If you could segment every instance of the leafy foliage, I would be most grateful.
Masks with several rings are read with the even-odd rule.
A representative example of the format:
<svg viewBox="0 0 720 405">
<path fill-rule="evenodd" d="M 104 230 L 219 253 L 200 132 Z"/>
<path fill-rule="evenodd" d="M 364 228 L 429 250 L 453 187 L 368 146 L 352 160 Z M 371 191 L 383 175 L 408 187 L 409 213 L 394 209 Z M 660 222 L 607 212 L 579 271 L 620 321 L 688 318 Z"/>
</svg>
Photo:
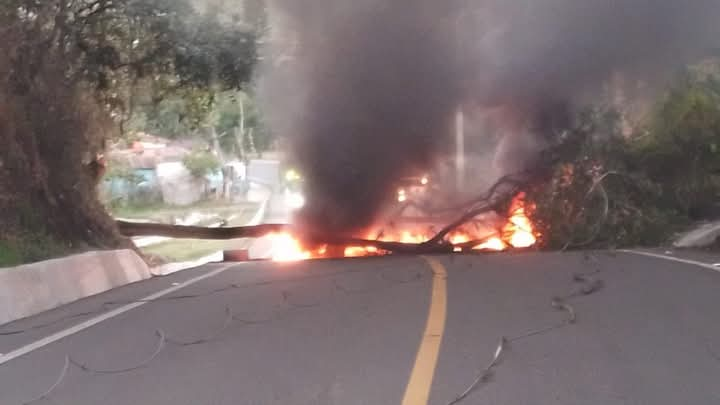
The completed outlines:
<svg viewBox="0 0 720 405">
<path fill-rule="evenodd" d="M 248 91 L 203 91 L 195 89 L 183 89 L 154 102 L 148 98 L 137 97 L 132 116 L 126 130 L 150 133 L 156 135 L 173 139 L 186 138 L 199 138 L 212 145 L 214 141 L 213 137 L 217 136 L 220 149 L 227 154 L 239 158 L 244 158 L 247 151 L 263 152 L 273 148 L 274 138 L 265 123 L 253 94 Z M 246 136 L 239 136 L 243 130 Z"/>
<path fill-rule="evenodd" d="M 259 109 L 253 93 L 246 91 L 240 92 L 226 92 L 218 95 L 212 123 L 221 138 L 221 144 L 226 151 L 230 151 L 236 156 L 243 158 L 243 151 L 266 151 L 272 148 L 274 137 L 269 130 Z M 246 134 L 241 140 L 237 139 L 238 132 L 241 128 Z M 238 142 L 244 143 L 241 148 Z"/>
<path fill-rule="evenodd" d="M 193 177 L 199 178 L 203 178 L 208 175 L 217 172 L 221 167 L 221 163 L 215 155 L 206 151 L 194 151 L 187 155 L 183 160 L 183 165 L 186 167 Z"/>
<path fill-rule="evenodd" d="M 645 126 L 629 137 L 622 135 L 619 115 L 611 109 L 596 109 L 583 113 L 576 128 L 568 132 L 554 151 L 550 180 L 546 187 L 534 191 L 533 199 L 538 205 L 535 215 L 547 246 L 551 248 L 651 245 L 665 241 L 670 235 L 694 219 L 717 215 L 717 201 L 720 194 L 720 81 L 714 72 L 688 69 L 658 102 Z"/>
<path fill-rule="evenodd" d="M 216 89 L 238 89 L 249 80 L 256 57 L 256 33 L 251 25 L 238 20 L 227 21 L 218 13 L 201 12 L 188 0 L 4 0 L 0 5 L 0 123 L 0 222 L 0 239 L 16 246 L 36 245 L 37 234 L 55 242 L 66 251 L 91 247 L 109 248 L 130 246 L 122 237 L 98 200 L 96 189 L 101 173 L 95 158 L 104 150 L 106 138 L 119 134 L 117 123 L 127 124 L 133 101 L 132 95 L 139 86 L 148 85 L 147 94 L 150 99 L 160 101 L 168 94 L 193 91 L 208 96 L 194 98 L 198 117 L 209 111 Z M 38 220 L 24 221 L 13 213 L 28 207 Z"/>
<path fill-rule="evenodd" d="M 243 0 L 244 15 L 242 19 L 235 15 L 225 16 L 218 2 L 208 3 L 198 12 L 178 35 L 185 40 L 174 60 L 176 75 L 157 75 L 138 79 L 131 89 L 130 106 L 125 127 L 126 131 L 140 131 L 170 138 L 202 138 L 210 145 L 218 146 L 227 154 L 242 158 L 247 150 L 264 151 L 271 147 L 273 140 L 269 132 L 263 124 L 252 93 L 245 85 L 256 59 L 256 44 L 267 32 L 267 18 L 264 0 Z"/>
<path fill-rule="evenodd" d="M 688 70 L 670 90 L 657 107 L 644 136 L 640 136 L 633 147 L 638 166 L 644 169 L 650 179 L 661 184 L 663 197 L 666 205 L 676 208 L 686 215 L 693 217 L 700 217 L 711 214 L 720 194 L 720 79 L 716 74 Z"/>
<path fill-rule="evenodd" d="M 543 187 L 532 192 L 531 198 L 537 205 L 534 215 L 545 245 L 550 248 L 576 248 L 598 246 L 619 246 L 657 243 L 665 234 L 656 228 L 665 229 L 666 219 L 673 216 L 668 212 L 659 212 L 654 205 L 658 196 L 658 188 L 640 172 L 633 171 L 627 164 L 633 160 L 626 139 L 620 134 L 618 114 L 610 110 L 597 110 L 584 113 L 577 128 L 569 132 L 556 152 L 556 163 L 551 172 L 551 180 Z"/>
</svg>

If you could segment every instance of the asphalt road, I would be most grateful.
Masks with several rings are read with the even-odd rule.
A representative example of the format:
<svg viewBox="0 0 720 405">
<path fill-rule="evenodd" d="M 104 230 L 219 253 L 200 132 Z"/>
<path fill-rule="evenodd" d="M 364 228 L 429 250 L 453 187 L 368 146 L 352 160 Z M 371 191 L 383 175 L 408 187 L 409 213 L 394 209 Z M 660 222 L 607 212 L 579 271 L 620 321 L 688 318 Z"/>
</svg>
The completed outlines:
<svg viewBox="0 0 720 405">
<path fill-rule="evenodd" d="M 627 404 L 719 404 L 720 396 L 720 273 L 708 267 L 631 254 L 602 252 L 591 254 L 502 254 L 486 256 L 400 257 L 279 264 L 261 262 L 232 265 L 213 265 L 132 285 L 0 328 L 0 333 L 52 324 L 0 339 L 0 405 L 19 405 L 42 395 L 64 375 L 56 388 L 36 404 L 80 405 L 91 404 L 195 405 L 280 404 L 371 404 L 445 405 L 464 392 L 491 361 L 502 337 L 508 340 L 490 377 L 484 378 L 460 404 L 542 405 L 547 404 L 590 405 Z M 86 322 L 138 299 L 172 287 L 179 288 L 153 302 L 141 302 L 129 310 L 46 345 L 27 346 Z M 183 283 L 215 271 L 213 275 L 182 288 Z M 85 369 L 72 364 L 62 373 L 67 356 Z M 25 347 L 30 352 L 7 361 Z M 714 256 L 696 258 L 713 264 Z M 179 344 L 205 339 L 194 346 Z"/>
</svg>

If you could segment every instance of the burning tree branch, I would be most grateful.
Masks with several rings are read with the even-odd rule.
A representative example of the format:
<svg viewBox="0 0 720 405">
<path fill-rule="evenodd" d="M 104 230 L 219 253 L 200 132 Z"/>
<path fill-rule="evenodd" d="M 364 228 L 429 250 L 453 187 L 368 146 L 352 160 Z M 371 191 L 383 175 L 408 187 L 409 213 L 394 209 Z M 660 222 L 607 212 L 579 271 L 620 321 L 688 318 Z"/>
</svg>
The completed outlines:
<svg viewBox="0 0 720 405">
<path fill-rule="evenodd" d="M 426 244 L 418 244 L 373 240 L 346 237 L 334 235 L 320 235 L 303 232 L 292 225 L 280 224 L 264 224 L 255 226 L 215 228 L 148 223 L 138 223 L 122 221 L 116 221 L 120 231 L 124 235 L 129 237 L 142 236 L 158 236 L 174 238 L 221 240 L 226 240 L 246 238 L 259 238 L 273 233 L 288 232 L 292 234 L 302 234 L 304 242 L 315 245 L 354 246 L 373 247 L 384 251 L 409 254 L 414 253 L 435 253 L 452 252 L 452 246 L 437 246 L 431 247 Z"/>
<path fill-rule="evenodd" d="M 529 176 L 526 172 L 521 174 L 508 175 L 501 178 L 482 196 L 473 200 L 465 205 L 466 211 L 458 218 L 443 228 L 438 233 L 424 244 L 429 245 L 442 243 L 446 236 L 454 230 L 471 221 L 479 215 L 491 211 L 496 211 L 505 206 L 521 191 L 523 186 L 527 185 L 529 181 Z"/>
<path fill-rule="evenodd" d="M 511 202 L 529 182 L 531 177 L 528 172 L 502 177 L 483 195 L 462 205 L 463 213 L 425 242 L 415 243 L 357 238 L 338 235 L 313 233 L 290 225 L 274 224 L 241 227 L 213 228 L 116 221 L 120 232 L 126 236 L 162 236 L 176 238 L 209 239 L 222 240 L 245 238 L 257 238 L 280 233 L 287 233 L 301 237 L 302 243 L 309 246 L 355 247 L 399 254 L 451 253 L 457 249 L 471 249 L 486 242 L 498 234 L 494 233 L 482 239 L 469 240 L 458 243 L 452 243 L 447 240 L 448 235 L 472 221 L 481 214 L 493 211 L 498 212 L 509 206 Z"/>
</svg>

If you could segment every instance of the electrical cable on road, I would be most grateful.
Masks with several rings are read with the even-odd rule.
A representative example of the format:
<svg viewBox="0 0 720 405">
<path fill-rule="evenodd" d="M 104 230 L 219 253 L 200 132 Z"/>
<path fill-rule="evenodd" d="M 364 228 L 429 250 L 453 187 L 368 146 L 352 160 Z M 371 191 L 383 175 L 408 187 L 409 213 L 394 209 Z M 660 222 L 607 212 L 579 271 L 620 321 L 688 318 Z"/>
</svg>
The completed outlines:
<svg viewBox="0 0 720 405">
<path fill-rule="evenodd" d="M 478 385 L 489 381 L 493 374 L 493 370 L 500 362 L 501 357 L 508 343 L 507 339 L 502 337 L 494 353 L 494 355 L 491 361 L 478 375 L 471 385 L 462 393 L 447 404 L 450 405 L 454 405 L 464 400 Z"/>
<path fill-rule="evenodd" d="M 219 338 L 230 326 L 234 318 L 231 308 L 227 306 L 225 311 L 226 315 L 224 322 L 221 328 L 217 331 L 204 338 L 196 339 L 198 340 L 187 341 L 179 340 L 172 338 L 166 336 L 166 342 L 178 346 L 191 346 L 210 342 L 215 340 Z"/>
<path fill-rule="evenodd" d="M 69 370 L 71 363 L 69 356 L 65 357 L 64 365 L 60 372 L 58 377 L 48 390 L 47 389 L 44 393 L 37 397 L 28 401 L 24 401 L 22 405 L 30 405 L 37 402 L 48 398 L 51 393 L 61 384 Z"/>
<path fill-rule="evenodd" d="M 494 370 L 501 362 L 503 353 L 507 351 L 511 343 L 551 332 L 577 323 L 577 315 L 575 309 L 566 302 L 574 298 L 590 295 L 596 293 L 604 287 L 604 282 L 591 276 L 601 271 L 597 268 L 594 272 L 573 275 L 573 281 L 582 285 L 579 289 L 569 294 L 562 297 L 555 297 L 551 299 L 551 305 L 553 309 L 564 311 L 568 314 L 567 318 L 556 324 L 542 328 L 529 331 L 520 335 L 512 337 L 501 337 L 500 341 L 489 364 L 479 372 L 474 380 L 463 392 L 446 404 L 448 405 L 456 405 L 463 401 L 476 389 L 481 385 L 488 383 L 494 374 Z M 595 257 L 585 255 L 585 260 L 588 261 Z"/>
<path fill-rule="evenodd" d="M 162 330 L 157 330 L 156 333 L 159 339 L 155 351 L 146 359 L 134 366 L 123 368 L 105 370 L 107 369 L 96 369 L 75 360 L 71 357 L 69 357 L 71 364 L 83 370 L 92 374 L 121 374 L 140 369 L 145 367 L 153 361 L 160 353 L 166 345 L 166 336 Z"/>
<path fill-rule="evenodd" d="M 22 405 L 32 405 L 42 400 L 46 400 L 61 384 L 73 366 L 86 373 L 94 375 L 107 375 L 128 373 L 146 367 L 154 361 L 168 345 L 183 347 L 204 344 L 219 339 L 235 322 L 245 326 L 263 324 L 276 321 L 295 310 L 318 307 L 323 303 L 301 304 L 292 302 L 290 291 L 284 290 L 280 292 L 287 308 L 261 320 L 248 320 L 235 316 L 229 306 L 225 308 L 225 316 L 222 326 L 216 331 L 203 338 L 195 340 L 185 340 L 169 337 L 161 328 L 154 331 L 158 338 L 157 346 L 150 356 L 133 366 L 114 369 L 103 369 L 92 367 L 75 359 L 68 355 L 57 379 L 43 394 L 29 401 L 24 401 Z M 551 307 L 556 310 L 567 312 L 567 317 L 557 324 L 534 330 L 512 337 L 502 336 L 489 364 L 479 372 L 472 383 L 459 395 L 446 405 L 456 405 L 464 400 L 480 386 L 489 382 L 494 374 L 494 370 L 501 364 L 503 355 L 509 348 L 510 344 L 532 337 L 544 334 L 577 323 L 577 311 L 567 302 L 572 299 L 593 294 L 604 288 L 604 282 L 593 276 L 601 271 L 598 269 L 594 272 L 573 274 L 573 281 L 581 285 L 578 289 L 564 296 L 551 298 Z M 415 273 L 412 277 L 401 280 L 393 280 L 382 273 L 373 273 L 388 282 L 388 286 L 356 290 L 348 288 L 337 281 L 334 277 L 362 271 L 347 270 L 330 274 L 308 276 L 276 281 L 264 281 L 240 285 L 234 284 L 199 294 L 187 294 L 152 301 L 167 301 L 203 297 L 238 288 L 244 289 L 254 286 L 264 286 L 281 283 L 306 281 L 310 279 L 327 278 L 331 279 L 336 291 L 346 295 L 371 293 L 386 290 L 395 286 L 424 280 L 423 273 Z M 594 260 L 594 256 L 586 254 L 585 261 Z M 118 301 L 103 304 L 118 305 Z M 388 266 L 379 270 L 386 270 L 392 266 Z"/>
<path fill-rule="evenodd" d="M 245 326 L 264 324 L 282 319 L 285 315 L 297 310 L 318 307 L 323 303 L 303 304 L 294 303 L 290 298 L 291 293 L 284 289 L 281 293 L 283 301 L 287 306 L 285 310 L 277 311 L 268 318 L 260 320 L 249 320 L 237 317 L 228 305 L 225 309 L 225 318 L 222 326 L 216 331 L 203 338 L 195 340 L 186 340 L 170 337 L 161 329 L 157 329 L 155 333 L 158 337 L 157 346 L 150 356 L 133 366 L 114 369 L 103 369 L 92 367 L 75 359 L 68 354 L 65 358 L 65 363 L 55 382 L 41 395 L 30 400 L 22 402 L 22 405 L 32 405 L 42 400 L 48 400 L 50 395 L 59 387 L 66 377 L 72 366 L 86 373 L 93 375 L 108 375 L 129 373 L 146 367 L 154 361 L 168 345 L 183 347 L 193 346 L 207 343 L 217 340 L 235 323 Z M 236 289 L 245 289 L 255 286 L 266 286 L 270 285 L 328 278 L 332 280 L 335 290 L 346 295 L 354 294 L 354 290 L 339 288 L 334 277 L 355 273 L 368 272 L 367 270 L 346 270 L 319 275 L 312 275 L 282 280 L 257 282 L 245 284 L 233 284 L 198 294 L 186 294 L 178 296 L 158 298 L 154 300 L 121 301 L 110 301 L 103 303 L 104 307 L 136 302 L 147 302 L 170 301 L 211 296 L 223 292 Z M 394 266 L 385 266 L 370 274 L 385 280 L 388 285 L 372 289 L 363 290 L 362 293 L 371 293 L 385 291 L 392 287 L 420 281 L 424 279 L 423 274 L 418 272 L 408 279 L 395 280 L 383 274 Z M 102 310 L 71 315 L 42 325 L 12 332 L 18 334 L 34 330 L 46 325 L 53 325 L 65 320 L 98 313 Z M 9 336 L 11 332 L 4 332 Z"/>
<path fill-rule="evenodd" d="M 106 309 L 101 310 L 96 310 L 85 312 L 78 313 L 59 318 L 52 321 L 35 325 L 27 328 L 15 330 L 0 331 L 0 337 L 5 336 L 10 336 L 22 334 L 32 331 L 47 328 L 63 322 L 68 321 L 79 318 L 95 315 Z"/>
<path fill-rule="evenodd" d="M 352 289 L 342 285 L 338 280 L 334 279 L 332 281 L 335 288 L 345 293 L 350 294 L 365 294 L 370 293 L 377 292 L 380 290 L 375 288 L 356 289 Z M 406 280 L 394 280 L 387 277 L 382 273 L 380 277 L 392 284 L 389 288 L 395 285 L 412 283 L 420 280 L 423 276 L 421 272 L 417 272 L 413 277 Z"/>
<path fill-rule="evenodd" d="M 99 309 L 72 314 L 55 319 L 51 321 L 34 325 L 26 328 L 6 330 L 0 329 L 0 337 L 18 335 L 46 328 L 68 321 L 76 319 L 104 313 L 111 307 L 141 303 L 153 303 L 173 301 L 201 298 L 219 294 L 232 290 L 275 285 L 280 284 L 289 284 L 313 280 L 331 278 L 341 275 L 368 272 L 367 270 L 354 269 L 356 270 L 344 270 L 331 272 L 327 274 L 316 274 L 299 277 L 295 277 L 279 280 L 270 280 L 241 284 L 234 283 L 202 293 L 177 295 L 162 297 L 151 299 L 117 300 L 106 301 L 100 304 Z M 392 268 L 392 266 L 385 266 L 375 270 L 380 273 L 380 277 L 390 282 L 397 282 L 391 278 L 384 275 L 384 271 Z"/>
</svg>

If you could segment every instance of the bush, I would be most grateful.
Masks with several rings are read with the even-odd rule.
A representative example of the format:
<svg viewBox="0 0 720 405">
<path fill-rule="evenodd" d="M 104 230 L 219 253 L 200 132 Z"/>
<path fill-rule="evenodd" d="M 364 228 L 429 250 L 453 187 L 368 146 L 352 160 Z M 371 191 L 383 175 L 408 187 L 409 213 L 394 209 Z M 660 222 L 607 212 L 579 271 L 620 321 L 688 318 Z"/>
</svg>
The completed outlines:
<svg viewBox="0 0 720 405">
<path fill-rule="evenodd" d="M 658 101 L 641 127 L 631 136 L 624 136 L 620 128 L 620 115 L 611 109 L 599 108 L 581 113 L 578 125 L 553 149 L 551 174 L 547 187 L 533 191 L 532 199 L 538 203 L 534 214 L 543 234 L 543 241 L 548 248 L 652 245 L 665 241 L 670 235 L 688 225 L 694 220 L 715 217 L 720 213 L 718 202 L 720 195 L 720 77 L 715 63 L 688 68 Z"/>
<path fill-rule="evenodd" d="M 533 217 L 538 226 L 543 244 L 550 249 L 654 245 L 663 241 L 680 226 L 688 223 L 688 218 L 681 213 L 674 204 L 666 202 L 663 196 L 664 185 L 652 179 L 638 162 L 638 149 L 633 146 L 633 140 L 621 135 L 619 114 L 609 108 L 584 112 L 580 118 L 580 125 L 568 134 L 561 144 L 554 149 L 554 164 L 548 184 L 530 192 L 531 200 L 537 204 Z"/>
<path fill-rule="evenodd" d="M 193 177 L 200 178 L 204 178 L 206 175 L 217 172 L 221 167 L 221 163 L 215 155 L 205 151 L 194 151 L 183 158 L 183 165 L 186 167 Z"/>
<path fill-rule="evenodd" d="M 714 73 L 689 69 L 662 99 L 655 109 L 643 135 L 639 136 L 632 148 L 639 169 L 643 170 L 649 178 L 661 185 L 664 203 L 693 218 L 700 218 L 716 214 L 715 205 L 720 195 L 720 78 Z"/>
<path fill-rule="evenodd" d="M 41 261 L 64 255 L 73 253 L 77 248 L 73 249 L 59 242 L 50 236 L 42 233 L 23 233 L 11 240 L 4 240 L 0 241 L 0 267 L 8 267 Z"/>
</svg>

